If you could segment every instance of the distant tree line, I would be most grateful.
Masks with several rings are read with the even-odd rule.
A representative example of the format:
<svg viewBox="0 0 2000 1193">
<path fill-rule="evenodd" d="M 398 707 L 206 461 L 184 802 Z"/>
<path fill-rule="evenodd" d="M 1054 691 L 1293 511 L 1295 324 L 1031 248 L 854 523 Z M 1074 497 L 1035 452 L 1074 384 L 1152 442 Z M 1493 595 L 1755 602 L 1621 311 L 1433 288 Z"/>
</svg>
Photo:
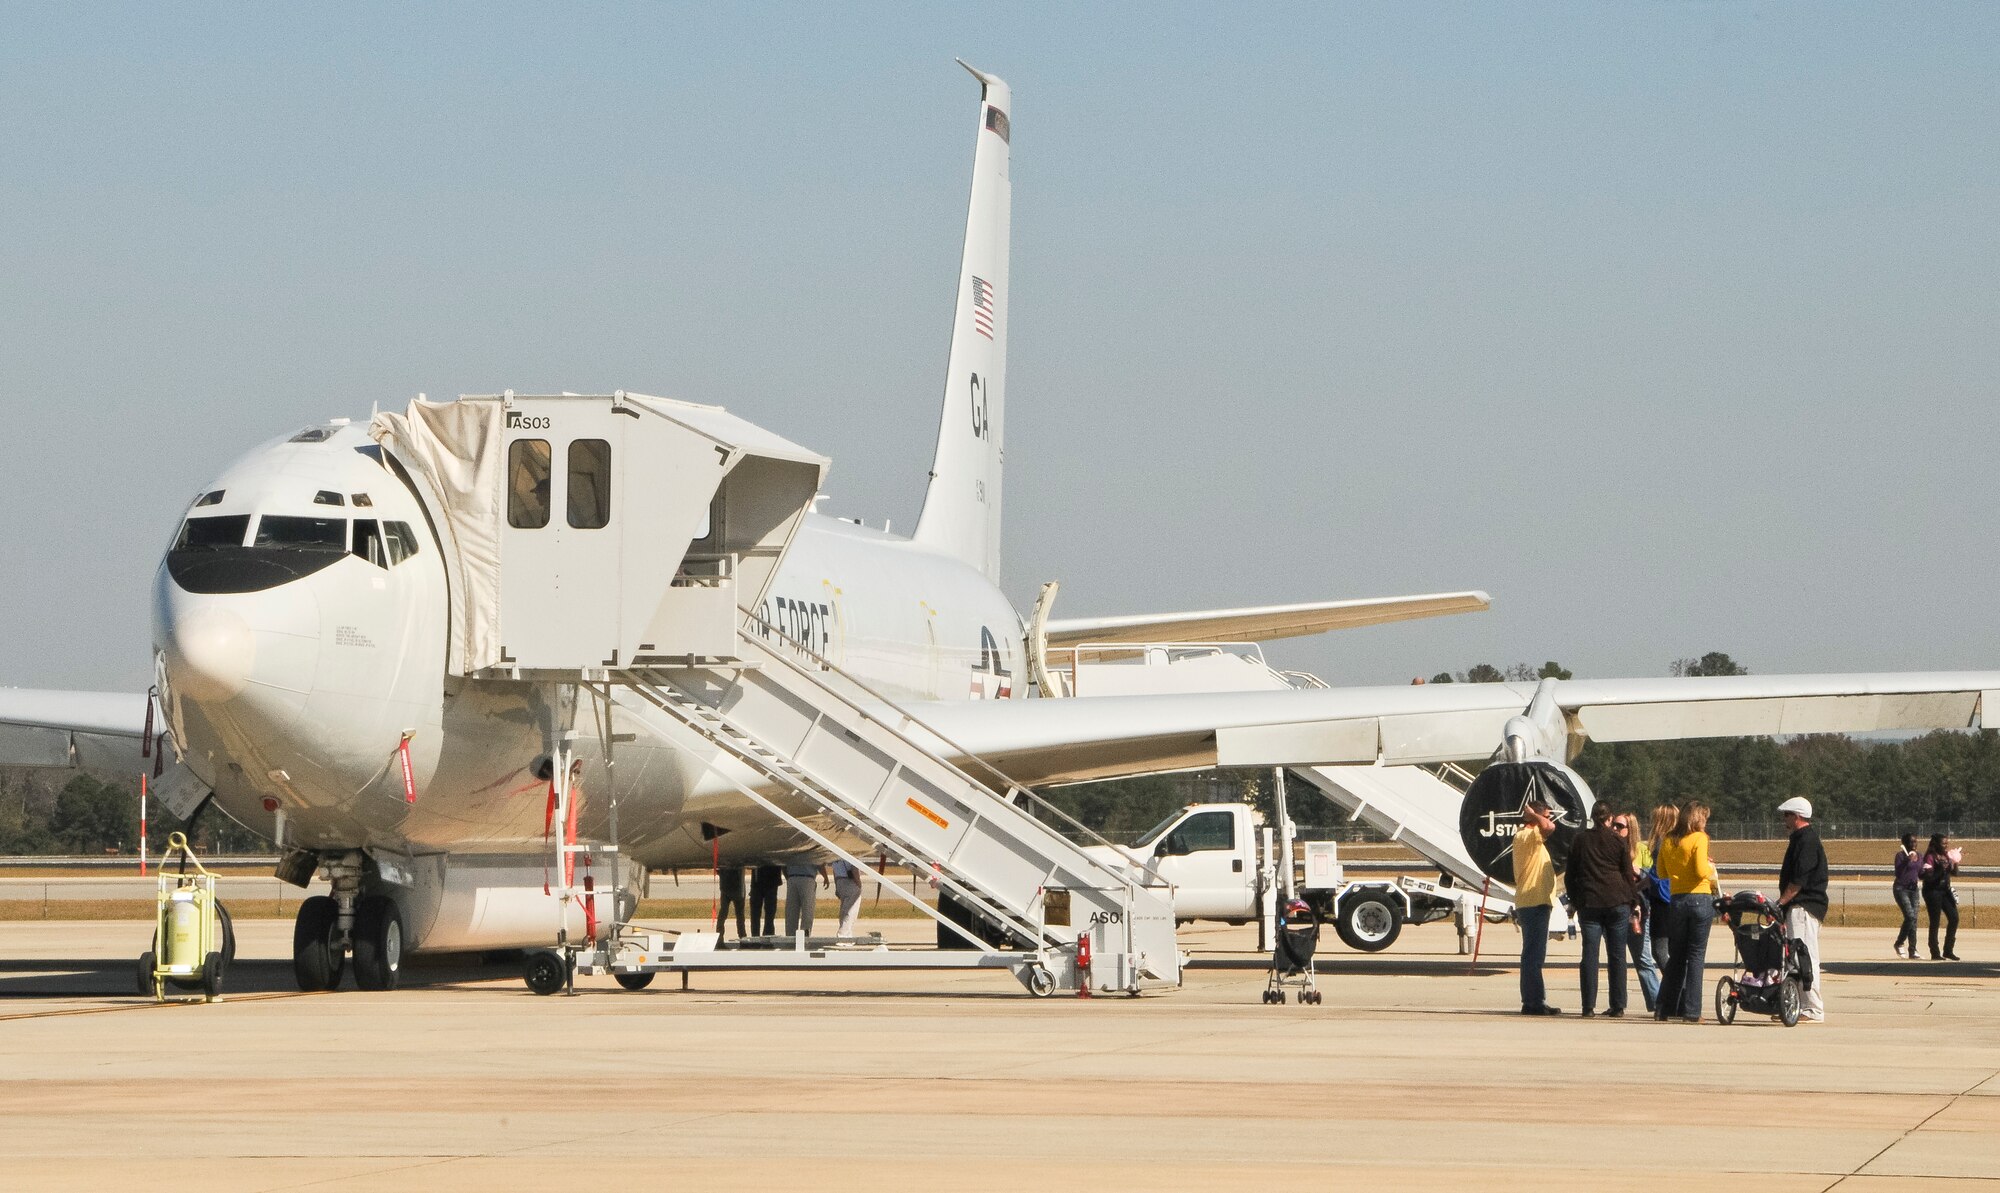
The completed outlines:
<svg viewBox="0 0 2000 1193">
<path fill-rule="evenodd" d="M 134 854 L 138 853 L 139 807 L 137 776 L 128 782 L 108 781 L 90 774 L 65 771 L 0 770 L 0 856 Z M 218 812 L 211 803 L 198 811 L 191 825 L 154 803 L 148 811 L 148 853 L 157 857 L 171 832 L 184 831 L 200 851 L 233 853 L 262 852 L 273 848 L 268 841 Z"/>
</svg>

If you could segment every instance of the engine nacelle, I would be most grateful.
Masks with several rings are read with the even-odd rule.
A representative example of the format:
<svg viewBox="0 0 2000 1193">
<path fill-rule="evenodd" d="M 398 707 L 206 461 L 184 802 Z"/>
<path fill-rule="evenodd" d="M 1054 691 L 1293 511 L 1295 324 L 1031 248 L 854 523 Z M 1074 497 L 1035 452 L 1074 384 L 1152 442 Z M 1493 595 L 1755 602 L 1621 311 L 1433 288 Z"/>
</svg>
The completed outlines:
<svg viewBox="0 0 2000 1193">
<path fill-rule="evenodd" d="M 1492 763 L 1478 776 L 1461 803 L 1460 837 L 1472 859 L 1492 878 L 1511 885 L 1514 881 L 1511 848 L 1515 836 L 1524 823 L 1523 810 L 1531 798 L 1540 798 L 1548 804 L 1558 829 L 1547 843 L 1552 858 L 1560 868 L 1573 835 L 1587 826 L 1594 797 L 1584 779 L 1566 765 L 1544 758 Z"/>
</svg>

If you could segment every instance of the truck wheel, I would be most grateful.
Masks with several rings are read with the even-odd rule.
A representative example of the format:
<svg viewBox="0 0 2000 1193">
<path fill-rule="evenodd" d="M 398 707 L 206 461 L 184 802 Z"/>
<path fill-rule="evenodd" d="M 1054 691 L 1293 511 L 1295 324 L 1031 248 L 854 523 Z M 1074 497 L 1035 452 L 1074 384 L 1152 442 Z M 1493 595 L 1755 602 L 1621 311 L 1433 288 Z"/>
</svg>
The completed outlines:
<svg viewBox="0 0 2000 1193">
<path fill-rule="evenodd" d="M 646 989 L 653 981 L 655 976 L 654 972 L 634 972 L 630 973 L 618 973 L 614 975 L 617 984 L 625 990 L 634 992 Z"/>
<path fill-rule="evenodd" d="M 152 997 L 157 996 L 154 973 L 156 963 L 156 953 L 149 949 L 139 959 L 137 964 L 136 981 L 137 991 L 141 996 Z"/>
<path fill-rule="evenodd" d="M 1392 895 L 1382 890 L 1362 890 L 1347 897 L 1339 907 L 1335 924 L 1337 932 L 1343 942 L 1357 951 L 1376 952 L 1389 948 L 1399 936 L 1403 921 L 1401 911 Z"/>
<path fill-rule="evenodd" d="M 1049 998 L 1055 993 L 1057 983 L 1053 974 L 1043 966 L 1035 965 L 1028 968 L 1025 974 L 1025 986 L 1029 993 L 1037 998 Z"/>
</svg>

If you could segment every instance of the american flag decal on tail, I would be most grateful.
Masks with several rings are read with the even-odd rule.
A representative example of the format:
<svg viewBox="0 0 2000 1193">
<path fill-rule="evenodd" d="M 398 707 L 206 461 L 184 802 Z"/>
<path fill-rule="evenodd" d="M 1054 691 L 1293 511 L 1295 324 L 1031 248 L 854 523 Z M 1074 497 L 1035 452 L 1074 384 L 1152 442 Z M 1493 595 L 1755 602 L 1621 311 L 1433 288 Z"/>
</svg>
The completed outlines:
<svg viewBox="0 0 2000 1193">
<path fill-rule="evenodd" d="M 994 310 L 992 286 L 983 279 L 973 275 L 970 280 L 972 288 L 972 314 L 975 331 L 989 339 L 993 339 Z"/>
</svg>

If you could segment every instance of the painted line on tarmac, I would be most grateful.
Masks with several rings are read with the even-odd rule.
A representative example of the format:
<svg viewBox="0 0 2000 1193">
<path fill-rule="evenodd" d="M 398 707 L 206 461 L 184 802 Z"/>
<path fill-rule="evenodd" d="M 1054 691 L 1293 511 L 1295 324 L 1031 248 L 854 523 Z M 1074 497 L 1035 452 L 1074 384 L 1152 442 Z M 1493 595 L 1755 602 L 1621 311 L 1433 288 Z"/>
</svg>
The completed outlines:
<svg viewBox="0 0 2000 1193">
<path fill-rule="evenodd" d="M 135 1002 L 104 1006 L 18 1013 L 0 1015 L 1 1022 L 57 1017 L 77 1016 L 175 1007 L 205 1005 L 199 998 Z M 214 1001 L 221 1003 L 235 1003 L 304 998 L 335 993 L 335 991 L 300 991 L 224 996 Z M 42 997 L 63 997 L 57 994 Z"/>
</svg>

